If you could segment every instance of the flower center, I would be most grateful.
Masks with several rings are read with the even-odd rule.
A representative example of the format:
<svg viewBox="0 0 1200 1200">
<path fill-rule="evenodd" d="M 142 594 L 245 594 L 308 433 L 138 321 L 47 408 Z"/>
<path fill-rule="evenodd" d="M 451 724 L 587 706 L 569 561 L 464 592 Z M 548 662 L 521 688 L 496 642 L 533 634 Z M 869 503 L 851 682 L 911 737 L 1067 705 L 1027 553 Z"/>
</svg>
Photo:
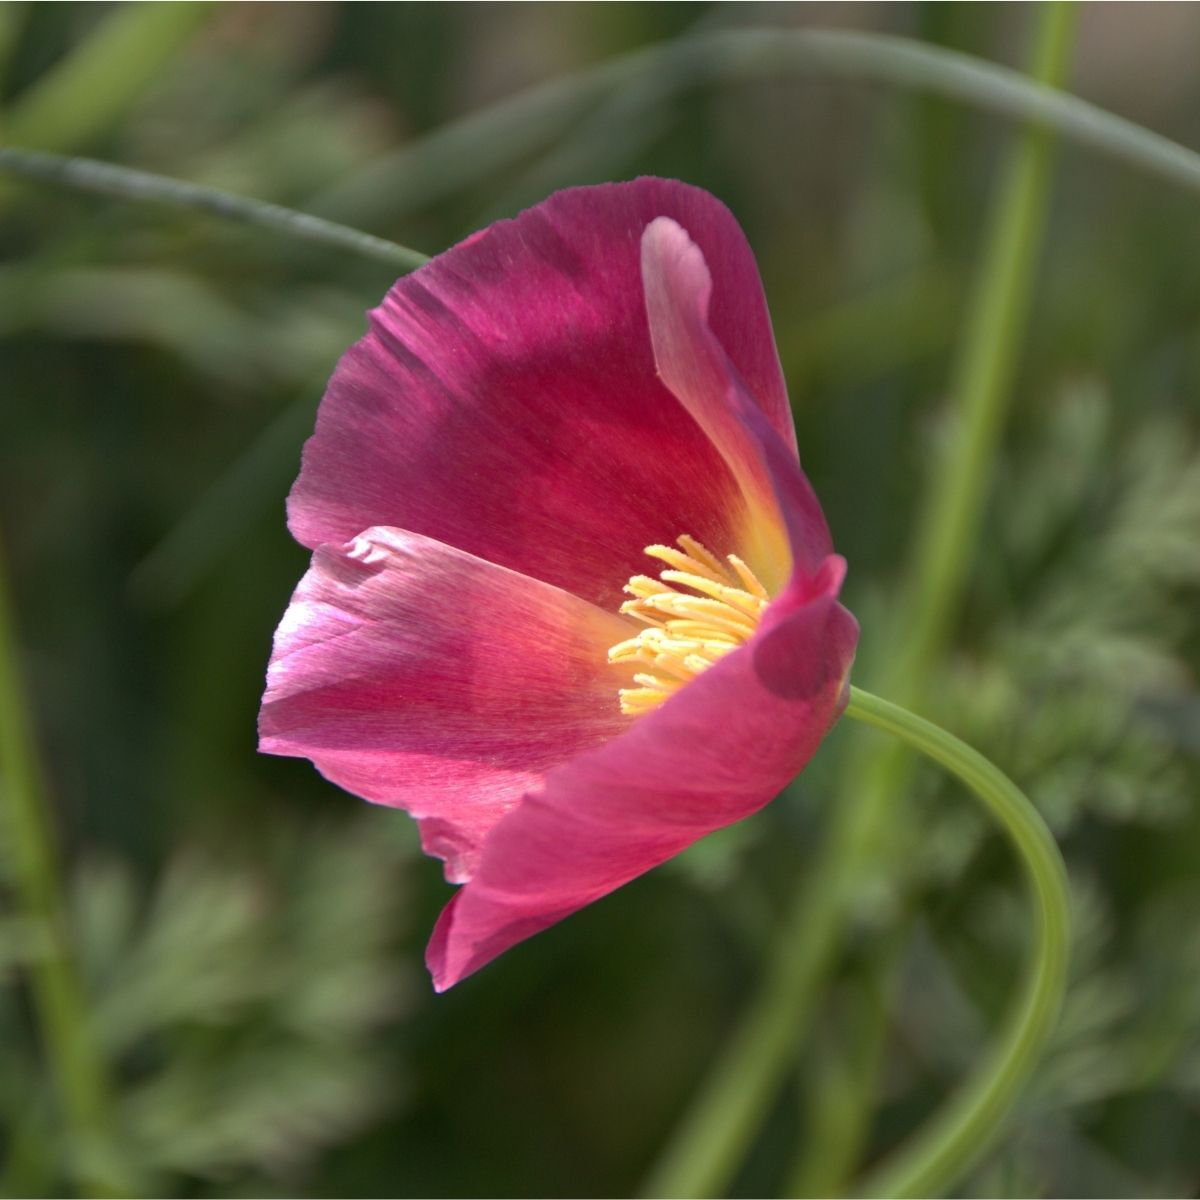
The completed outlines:
<svg viewBox="0 0 1200 1200">
<path fill-rule="evenodd" d="M 660 545 L 647 546 L 645 554 L 666 564 L 657 579 L 635 574 L 623 589 L 634 598 L 622 604 L 620 610 L 648 626 L 634 637 L 614 645 L 607 654 L 610 664 L 645 668 L 632 676 L 637 687 L 619 689 L 621 712 L 638 716 L 654 708 L 725 655 L 740 647 L 753 635 L 771 598 L 749 567 L 737 555 L 727 555 L 724 563 L 696 540 L 685 534 L 676 540 L 681 549 Z"/>
</svg>

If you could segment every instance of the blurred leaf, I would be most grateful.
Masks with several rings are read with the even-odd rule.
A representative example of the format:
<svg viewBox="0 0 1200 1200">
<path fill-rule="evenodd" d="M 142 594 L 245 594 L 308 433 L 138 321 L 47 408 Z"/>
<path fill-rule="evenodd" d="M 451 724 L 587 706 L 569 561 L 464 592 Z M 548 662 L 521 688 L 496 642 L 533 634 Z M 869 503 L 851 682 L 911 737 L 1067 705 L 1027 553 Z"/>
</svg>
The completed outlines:
<svg viewBox="0 0 1200 1200">
<path fill-rule="evenodd" d="M 189 42 L 198 27 L 218 10 L 211 3 L 178 0 L 172 3 L 124 3 L 111 7 L 94 30 L 49 72 L 42 77 L 10 106 L 6 122 L 6 140 L 14 144 L 45 150 L 67 151 L 82 147 L 106 131 L 127 112 L 169 67 L 176 54 Z"/>
<path fill-rule="evenodd" d="M 128 869 L 110 860 L 87 866 L 74 883 L 74 920 L 98 1034 L 111 1059 L 122 1065 L 120 1113 L 125 1139 L 156 1189 L 176 1190 L 167 1180 L 190 1176 L 234 1178 L 250 1170 L 280 1173 L 356 1130 L 404 1094 L 399 1064 L 375 1046 L 381 1031 L 405 1012 L 408 984 L 392 957 L 405 888 L 402 868 L 412 858 L 408 843 L 391 835 L 389 814 L 372 814 L 341 830 L 329 827 L 294 837 L 271 870 L 250 869 L 229 857 L 195 851 L 175 859 L 144 909 Z"/>
<path fill-rule="evenodd" d="M 29 6 L 27 0 L 11 0 L 11 2 L 0 5 L 0 97 L 4 94 L 10 60 L 21 34 Z M 4 129 L 0 116 L 0 130 Z"/>
<path fill-rule="evenodd" d="M 52 951 L 52 942 L 37 922 L 31 919 L 19 917 L 0 917 L 0 982 L 5 982 L 14 970 L 26 966 L 42 955 Z"/>
<path fill-rule="evenodd" d="M 1116 821 L 1177 822 L 1188 814 L 1188 771 L 1158 713 L 1160 706 L 1195 702 L 1194 676 L 1183 654 L 1200 580 L 1200 452 L 1181 423 L 1166 417 L 1145 421 L 1129 435 L 1111 428 L 1105 395 L 1086 385 L 1067 388 L 1047 410 L 1032 452 L 1010 464 L 997 489 L 1002 515 L 995 524 L 1006 557 L 993 560 L 993 624 L 973 658 L 961 657 L 946 680 L 942 703 L 967 738 L 1005 762 L 1060 832 L 1091 811 Z"/>
<path fill-rule="evenodd" d="M 311 396 L 304 396 L 289 405 L 215 480 L 135 568 L 128 581 L 132 595 L 140 601 L 153 606 L 177 604 L 217 565 L 228 550 L 246 531 L 246 519 L 284 496 L 294 475 L 302 444 L 312 430 L 317 401 Z"/>
</svg>

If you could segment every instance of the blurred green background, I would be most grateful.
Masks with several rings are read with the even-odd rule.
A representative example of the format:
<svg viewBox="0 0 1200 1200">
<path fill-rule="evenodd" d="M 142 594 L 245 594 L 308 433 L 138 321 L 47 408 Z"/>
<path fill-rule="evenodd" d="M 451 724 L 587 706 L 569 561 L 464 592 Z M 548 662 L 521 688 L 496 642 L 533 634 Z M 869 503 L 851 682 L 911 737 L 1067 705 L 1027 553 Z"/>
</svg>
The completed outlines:
<svg viewBox="0 0 1200 1200">
<path fill-rule="evenodd" d="M 70 910 L 96 1035 L 115 1075 L 116 1129 L 143 1192 L 179 1195 L 596 1196 L 634 1191 L 755 989 L 789 898 L 820 852 L 856 731 L 839 727 L 804 777 L 772 807 L 517 949 L 441 998 L 420 965 L 425 937 L 450 891 L 402 815 L 374 810 L 323 782 L 306 762 L 258 757 L 254 724 L 272 632 L 308 557 L 286 534 L 282 505 L 326 378 L 394 274 L 380 263 L 201 215 L 4 178 L 0 194 L 0 522 L 33 717 L 66 863 Z M 588 90 L 582 71 L 656 42 L 717 28 L 818 26 L 890 32 L 1023 67 L 1036 4 L 316 4 L 156 5 L 11 3 L 0 6 L 0 134 L 5 142 L 115 161 L 321 214 L 432 253 L 563 186 L 653 172 L 708 187 L 733 207 L 758 255 L 794 404 L 802 456 L 850 567 L 846 601 L 864 625 L 858 681 L 869 685 L 928 467 L 955 433 L 945 405 L 990 205 L 1013 128 L 979 110 L 893 88 L 799 71 L 764 81 Z M 1011 772 L 1052 823 L 1070 865 L 1077 923 L 1071 998 L 1053 1046 L 1002 1139 L 960 1185 L 968 1195 L 1194 1196 L 1200 1184 L 1200 703 L 1195 674 L 1200 645 L 1200 231 L 1194 194 L 1063 143 L 1014 392 L 965 601 L 922 707 Z M 843 1187 L 830 1130 L 863 1127 L 853 1159 L 867 1163 L 917 1125 L 977 1058 L 1013 986 L 1026 922 L 1011 854 L 940 774 L 923 772 L 889 803 L 888 826 L 785 1084 L 732 1190 L 746 1196 Z M 1200 5 L 1085 5 L 1075 44 L 1071 91 L 1189 145 L 1200 146 Z M 0 1193 L 56 1195 L 72 1187 L 71 1158 L 25 986 L 41 943 L 0 872 Z M 549 109 L 504 107 L 527 88 L 573 78 Z"/>
</svg>

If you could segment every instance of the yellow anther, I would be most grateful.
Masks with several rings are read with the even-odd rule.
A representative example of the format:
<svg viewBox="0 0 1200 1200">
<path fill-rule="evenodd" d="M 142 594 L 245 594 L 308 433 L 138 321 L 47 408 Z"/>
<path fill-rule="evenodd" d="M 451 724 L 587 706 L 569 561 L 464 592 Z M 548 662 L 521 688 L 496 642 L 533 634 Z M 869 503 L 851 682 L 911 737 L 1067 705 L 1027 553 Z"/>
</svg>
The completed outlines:
<svg viewBox="0 0 1200 1200">
<path fill-rule="evenodd" d="M 724 567 L 720 560 L 705 547 L 689 535 L 685 534 L 677 538 L 677 542 L 694 561 L 705 564 L 719 576 L 724 572 Z"/>
<path fill-rule="evenodd" d="M 646 548 L 645 554 L 658 559 L 679 572 L 687 572 L 707 578 L 711 581 L 720 582 L 727 576 L 721 568 L 711 566 L 705 561 L 671 547 L 654 545 Z"/>
<path fill-rule="evenodd" d="M 680 583 L 727 605 L 746 615 L 756 624 L 762 607 L 762 601 L 745 590 L 683 571 L 668 570 L 661 573 L 661 580 L 666 583 Z"/>
<path fill-rule="evenodd" d="M 769 600 L 768 592 L 743 560 L 737 556 L 731 554 L 727 558 L 747 591 L 765 602 Z"/>
<path fill-rule="evenodd" d="M 657 580 L 645 575 L 633 576 L 623 590 L 635 598 L 621 604 L 620 611 L 647 625 L 640 633 L 613 646 L 607 655 L 610 664 L 645 668 L 631 677 L 636 687 L 618 690 L 622 713 L 638 716 L 658 706 L 678 689 L 751 638 L 770 600 L 765 588 L 741 558 L 729 554 L 725 564 L 694 538 L 684 534 L 676 540 L 680 549 L 659 545 L 648 546 L 645 553 L 667 565 Z"/>
</svg>

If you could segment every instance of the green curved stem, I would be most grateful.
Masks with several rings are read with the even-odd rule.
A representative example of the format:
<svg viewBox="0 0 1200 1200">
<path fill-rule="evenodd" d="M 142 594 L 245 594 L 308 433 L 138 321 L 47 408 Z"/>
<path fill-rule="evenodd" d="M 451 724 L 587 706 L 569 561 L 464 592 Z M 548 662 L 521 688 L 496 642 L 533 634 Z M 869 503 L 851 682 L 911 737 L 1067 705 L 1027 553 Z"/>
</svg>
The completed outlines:
<svg viewBox="0 0 1200 1200">
<path fill-rule="evenodd" d="M 864 1195 L 901 1197 L 935 1195 L 947 1188 L 977 1158 L 997 1132 L 1023 1085 L 1028 1079 L 1054 1027 L 1066 986 L 1070 920 L 1066 873 L 1060 853 L 1046 825 L 1027 797 L 994 765 L 946 731 L 896 705 L 854 687 L 846 715 L 893 734 L 958 777 L 968 787 L 1009 840 L 1021 862 L 1030 889 L 1034 918 L 1026 978 L 1000 1040 L 976 1073 L 912 1141 L 870 1174 L 858 1190 Z"/>
<path fill-rule="evenodd" d="M 471 184 L 572 132 L 598 101 L 609 100 L 611 125 L 627 132 L 636 146 L 648 107 L 670 102 L 690 89 L 778 75 L 801 75 L 877 83 L 939 95 L 1015 121 L 1039 124 L 1067 139 L 1195 192 L 1200 190 L 1200 153 L 1053 87 L 1032 82 L 1020 72 L 965 54 L 891 35 L 845 30 L 743 29 L 704 32 L 607 60 L 589 69 L 543 83 L 445 125 L 340 181 L 315 203 L 318 210 L 354 223 L 396 218 Z M 593 127 L 573 138 L 525 184 L 524 193 L 561 186 L 584 175 L 595 178 L 595 161 L 578 158 L 578 146 L 594 146 L 601 131 Z M 628 161 L 615 154 L 602 163 L 604 170 L 617 174 Z M 622 138 L 608 133 L 607 144 L 618 147 Z"/>
<path fill-rule="evenodd" d="M 651 47 L 524 91 L 499 104 L 461 118 L 375 162 L 318 201 L 322 210 L 377 216 L 372 198 L 387 195 L 386 214 L 392 217 L 468 185 L 568 131 L 600 99 L 619 95 L 635 81 L 641 86 L 628 105 L 618 104 L 619 117 L 633 123 L 646 105 L 662 103 L 693 87 L 795 73 L 877 82 L 936 94 L 1019 121 L 1029 121 L 1193 192 L 1200 191 L 1200 153 L 1055 88 L 1032 82 L 1020 73 L 974 57 L 895 36 L 843 30 L 770 30 L 718 30 Z M 0 171 L 50 180 L 110 195 L 177 204 L 279 229 L 414 269 L 425 259 L 418 252 L 317 217 L 203 187 L 85 159 L 70 159 L 7 148 L 0 150 Z"/>
<path fill-rule="evenodd" d="M 950 385 L 953 438 L 931 467 L 921 506 L 916 514 L 906 576 L 891 612 L 891 635 L 882 635 L 870 682 L 896 702 L 919 709 L 957 622 L 993 478 L 994 462 L 1013 396 L 1012 381 L 1029 315 L 1050 202 L 1055 143 L 1043 128 L 1023 131 L 999 179 Z M 912 756 L 896 741 L 857 754 L 843 777 L 828 851 L 835 873 L 848 875 L 850 896 L 883 873 L 903 883 L 902 874 L 886 868 L 899 837 L 893 799 L 909 790 L 915 764 Z M 815 1144 L 802 1161 L 813 1172 L 816 1194 L 842 1190 L 854 1173 L 871 1126 L 880 1059 L 864 1065 L 853 1085 L 859 1094 L 844 1105 L 845 1124 L 832 1141 L 841 1154 Z M 1039 83 L 1057 84 L 1066 79 L 1079 7 L 1068 2 L 1038 5 L 1034 24 L 1032 74 Z M 842 914 L 841 928 L 853 914 Z"/>
<path fill-rule="evenodd" d="M 862 1195 L 900 1197 L 936 1195 L 948 1188 L 989 1145 L 1029 1076 L 1054 1027 L 1065 989 L 1069 939 L 1069 904 L 1064 865 L 1046 825 L 1025 795 L 995 766 L 951 734 L 903 708 L 854 687 L 846 715 L 893 734 L 961 779 L 1010 841 L 1024 869 L 1033 902 L 1034 925 L 1026 977 L 997 1044 L 971 1078 L 914 1139 L 868 1176 L 858 1189 Z M 778 1048 L 773 1038 L 787 1014 L 780 1001 L 760 1013 L 760 1020 L 745 1025 L 736 1059 L 748 1069 Z M 686 1160 L 667 1161 L 652 1181 L 647 1194 L 667 1196 L 706 1194 L 712 1163 L 698 1176 Z M 720 1135 L 720 1107 L 707 1111 L 702 1128 L 728 1150 Z M 714 1094 L 736 1094 L 737 1076 L 732 1074 Z"/>
<path fill-rule="evenodd" d="M 647 1186 L 650 1195 L 718 1196 L 736 1170 L 781 1083 L 796 1060 L 796 1050 L 822 994 L 822 983 L 836 965 L 845 927 L 861 909 L 861 895 L 896 875 L 886 857 L 896 838 L 890 817 L 895 797 L 907 792 L 912 755 L 897 741 L 851 759 L 833 814 L 827 845 L 800 886 L 775 937 L 760 986 L 681 1119 Z M 906 582 L 894 605 L 890 636 L 885 628 L 874 639 L 889 655 L 874 671 L 882 690 L 909 705 L 920 706 L 922 684 L 935 668 L 957 610 L 991 478 L 990 469 L 1009 396 L 1008 381 L 1031 298 L 1032 269 L 1040 249 L 1049 191 L 1052 146 L 1043 129 L 1023 131 L 998 192 L 978 285 L 966 318 L 967 332 L 952 387 L 958 417 L 954 441 L 934 470 L 914 533 Z M 1038 6 L 1037 75 L 1057 81 L 1063 78 L 1075 6 L 1060 3 Z M 868 1117 L 853 1116 L 857 1129 L 844 1129 L 839 1140 L 824 1143 L 819 1195 L 837 1191 L 852 1168 Z M 856 35 L 831 37 L 830 44 L 841 53 L 863 54 L 868 48 Z M 886 49 L 925 64 L 964 59 L 961 55 L 914 56 L 891 40 Z M 1057 95 L 1051 89 L 1028 83 L 1030 90 Z"/>
<path fill-rule="evenodd" d="M 898 706 L 853 686 L 846 715 L 893 734 L 961 779 L 1010 841 L 1023 866 L 1033 902 L 1034 925 L 1026 979 L 997 1044 L 971 1078 L 912 1141 L 869 1175 L 858 1190 L 864 1195 L 899 1197 L 939 1195 L 986 1149 L 1032 1071 L 1054 1027 L 1065 989 L 1069 942 L 1069 905 L 1065 868 L 1053 838 L 1031 802 L 1001 771 L 955 736 Z M 700 1169 L 677 1150 L 662 1163 L 643 1194 L 654 1196 L 710 1195 L 711 1180 L 726 1173 L 741 1138 L 724 1136 L 720 1103 L 708 1103 L 697 1113 L 687 1145 L 695 1149 L 706 1134 L 719 1146 L 718 1159 L 703 1155 Z M 778 1049 L 780 1032 L 788 1020 L 788 988 L 771 988 L 751 1019 L 743 1025 L 709 1097 L 734 1099 L 733 1109 L 740 1114 L 738 1066 L 752 1076 Z M 834 908 L 841 902 L 835 895 L 829 902 Z"/>
<path fill-rule="evenodd" d="M 0 147 L 0 171 L 128 200 L 156 202 L 209 213 L 226 219 L 286 233 L 394 265 L 408 272 L 428 261 L 428 256 L 410 248 L 328 220 L 282 206 L 229 193 L 214 188 L 81 157 L 69 157 L 10 147 Z"/>
</svg>

